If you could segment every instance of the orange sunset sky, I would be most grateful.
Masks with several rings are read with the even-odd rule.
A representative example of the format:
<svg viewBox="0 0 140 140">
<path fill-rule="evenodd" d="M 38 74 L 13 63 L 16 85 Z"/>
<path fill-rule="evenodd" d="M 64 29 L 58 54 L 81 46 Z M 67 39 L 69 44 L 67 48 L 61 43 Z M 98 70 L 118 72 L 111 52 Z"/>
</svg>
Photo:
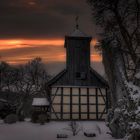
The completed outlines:
<svg viewBox="0 0 140 140">
<path fill-rule="evenodd" d="M 68 1 L 64 0 L 1 0 L 0 7 L 0 61 L 5 61 L 13 65 L 23 64 L 36 57 L 41 57 L 46 66 L 51 72 L 55 70 L 57 74 L 59 70 L 65 67 L 65 57 L 66 57 L 64 45 L 64 36 L 70 33 L 75 29 L 76 23 L 78 22 L 80 30 L 86 34 L 93 37 L 91 44 L 91 65 L 99 71 L 103 67 L 101 62 L 102 58 L 95 50 L 94 47 L 97 41 L 97 38 L 100 38 L 99 33 L 100 35 L 100 29 L 98 29 L 92 16 L 92 13 L 90 8 L 86 1 L 87 0 L 72 0 Z M 75 21 L 76 16 L 80 16 L 77 22 Z"/>
<path fill-rule="evenodd" d="M 64 62 L 65 60 L 65 52 L 64 43 L 64 39 L 7 39 L 3 40 L 0 40 L 0 59 L 14 65 L 18 64 L 22 64 L 36 57 L 41 57 L 42 59 L 45 63 L 56 62 Z M 91 43 L 91 61 L 96 61 L 100 62 L 102 58 L 101 57 L 94 49 L 94 45 L 95 45 L 97 41 L 94 38 Z"/>
</svg>

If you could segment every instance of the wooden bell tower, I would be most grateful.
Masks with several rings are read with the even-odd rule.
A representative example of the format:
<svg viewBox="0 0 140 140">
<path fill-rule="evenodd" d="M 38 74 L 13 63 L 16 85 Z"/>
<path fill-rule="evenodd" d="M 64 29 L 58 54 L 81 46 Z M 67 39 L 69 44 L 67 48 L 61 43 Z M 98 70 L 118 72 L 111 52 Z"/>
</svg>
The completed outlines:
<svg viewBox="0 0 140 140">
<path fill-rule="evenodd" d="M 80 31 L 78 27 L 76 27 L 75 31 L 70 35 L 69 36 L 65 36 L 65 40 L 66 56 L 66 64 L 67 70 L 72 74 L 70 75 L 75 75 L 75 78 L 83 80 L 89 78 L 90 68 L 90 43 L 92 38 L 87 36 L 83 33 Z"/>
</svg>

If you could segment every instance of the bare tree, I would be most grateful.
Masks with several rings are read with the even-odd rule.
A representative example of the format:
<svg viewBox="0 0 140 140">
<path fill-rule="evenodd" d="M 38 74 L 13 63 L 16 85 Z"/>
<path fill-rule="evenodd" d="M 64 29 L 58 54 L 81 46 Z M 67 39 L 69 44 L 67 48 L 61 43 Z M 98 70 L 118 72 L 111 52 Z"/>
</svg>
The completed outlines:
<svg viewBox="0 0 140 140">
<path fill-rule="evenodd" d="M 15 81 L 16 70 L 18 70 L 16 68 L 11 66 L 7 63 L 5 62 L 1 62 L 0 65 L 0 91 L 5 90 L 9 90 L 10 91 L 14 88 L 12 86 Z"/>
<path fill-rule="evenodd" d="M 41 58 L 36 58 L 30 61 L 24 66 L 19 67 L 19 73 L 17 73 L 17 79 L 15 83 L 15 87 L 17 91 L 17 92 L 21 94 L 21 98 L 18 100 L 20 100 L 20 104 L 18 108 L 17 113 L 19 114 L 21 113 L 25 103 L 29 100 L 27 99 L 34 97 L 36 95 L 45 96 L 47 94 L 45 89 L 45 85 L 47 81 L 48 81 L 50 76 L 48 74 L 45 69 L 45 67 L 43 63 L 42 62 Z"/>
<path fill-rule="evenodd" d="M 42 61 L 41 58 L 35 58 L 27 63 L 27 64 L 20 66 L 16 66 L 18 67 L 11 66 L 4 62 L 3 61 L 0 65 L 0 87 L 1 90 L 6 90 L 18 93 L 17 110 L 17 114 L 19 115 L 23 114 L 23 109 L 26 103 L 37 94 L 40 96 L 45 96 L 47 95 L 45 87 L 46 82 L 48 81 L 50 77 L 48 73 L 46 71 L 45 66 Z"/>
</svg>

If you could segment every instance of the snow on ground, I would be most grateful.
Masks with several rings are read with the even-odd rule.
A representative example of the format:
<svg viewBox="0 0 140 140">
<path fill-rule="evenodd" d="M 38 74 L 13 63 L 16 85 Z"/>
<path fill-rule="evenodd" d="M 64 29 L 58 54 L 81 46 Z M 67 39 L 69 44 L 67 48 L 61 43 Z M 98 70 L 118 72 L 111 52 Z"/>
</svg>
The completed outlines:
<svg viewBox="0 0 140 140">
<path fill-rule="evenodd" d="M 82 129 L 83 130 L 79 132 L 77 136 L 72 136 L 72 134 L 71 132 L 66 130 L 65 128 L 67 128 L 70 122 L 54 122 L 46 123 L 45 125 L 35 124 L 34 124 L 30 122 L 20 122 L 13 124 L 7 124 L 1 123 L 0 126 L 0 140 L 63 140 L 60 138 L 56 138 L 56 135 L 59 134 L 68 134 L 68 138 L 62 139 L 65 140 L 115 140 L 109 135 L 105 133 L 110 131 L 108 129 L 107 127 L 106 127 L 104 122 L 86 121 L 81 121 L 79 122 L 78 122 Z M 90 137 L 85 137 L 83 133 L 84 131 L 89 132 L 93 132 L 98 136 L 89 138 Z M 101 130 L 101 134 L 99 134 L 99 127 Z"/>
</svg>

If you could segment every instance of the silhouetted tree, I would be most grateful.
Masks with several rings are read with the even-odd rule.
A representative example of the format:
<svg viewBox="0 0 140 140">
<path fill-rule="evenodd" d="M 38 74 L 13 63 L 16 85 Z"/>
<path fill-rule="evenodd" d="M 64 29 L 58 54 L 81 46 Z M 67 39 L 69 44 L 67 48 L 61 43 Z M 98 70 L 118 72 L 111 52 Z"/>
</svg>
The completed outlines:
<svg viewBox="0 0 140 140">
<path fill-rule="evenodd" d="M 111 41 L 115 38 L 118 40 L 119 46 L 122 52 L 124 53 L 125 59 L 129 59 L 129 61 L 125 62 L 126 66 L 129 70 L 133 70 L 134 74 L 137 70 L 135 70 L 139 67 L 140 61 L 139 52 L 140 54 L 140 1 L 138 0 L 87 0 L 89 3 L 92 9 L 93 17 L 95 18 L 97 25 L 101 26 L 100 27 L 100 30 L 102 30 L 102 34 L 104 38 L 109 40 Z M 133 66 L 132 64 L 133 62 Z M 131 64 L 131 68 L 130 66 Z"/>
<path fill-rule="evenodd" d="M 140 137 L 139 135 L 140 131 L 140 126 L 139 122 L 140 118 L 140 110 L 139 112 L 140 102 L 139 90 L 140 84 L 140 0 L 88 0 L 89 3 L 92 9 L 93 15 L 95 19 L 97 24 L 102 32 L 101 39 L 101 43 L 100 47 L 102 48 L 103 54 L 103 60 L 111 92 L 112 102 L 112 109 L 110 113 L 110 110 L 107 116 L 108 120 L 108 125 L 111 131 L 111 135 L 117 138 L 121 138 L 128 135 L 127 140 L 138 140 Z"/>
<path fill-rule="evenodd" d="M 0 67 L 0 79 L 1 79 L 0 83 L 0 87 L 1 91 L 5 91 L 6 90 L 18 93 L 19 94 L 17 102 L 17 114 L 19 115 L 24 114 L 23 109 L 29 100 L 30 99 L 36 95 L 42 96 L 46 96 L 47 95 L 45 86 L 50 77 L 48 73 L 46 71 L 45 66 L 42 61 L 41 58 L 35 58 L 27 63 L 27 64 L 19 66 L 11 66 L 8 64 L 4 62 L 1 62 Z"/>
<path fill-rule="evenodd" d="M 17 69 L 16 68 L 11 66 L 7 63 L 5 62 L 1 62 L 0 65 L 0 91 L 5 90 L 9 90 L 9 91 L 13 90 L 13 86 L 12 86 L 16 80 L 16 73 Z"/>
<path fill-rule="evenodd" d="M 19 73 L 17 73 L 17 81 L 15 83 L 16 90 L 21 94 L 20 103 L 19 107 L 18 108 L 17 112 L 19 115 L 22 111 L 24 106 L 28 100 L 30 98 L 34 97 L 36 95 L 42 96 L 46 96 L 47 92 L 46 94 L 45 85 L 47 81 L 48 81 L 50 77 L 46 71 L 45 69 L 45 65 L 42 62 L 41 58 L 36 58 L 30 61 L 24 66 L 19 67 Z"/>
</svg>

